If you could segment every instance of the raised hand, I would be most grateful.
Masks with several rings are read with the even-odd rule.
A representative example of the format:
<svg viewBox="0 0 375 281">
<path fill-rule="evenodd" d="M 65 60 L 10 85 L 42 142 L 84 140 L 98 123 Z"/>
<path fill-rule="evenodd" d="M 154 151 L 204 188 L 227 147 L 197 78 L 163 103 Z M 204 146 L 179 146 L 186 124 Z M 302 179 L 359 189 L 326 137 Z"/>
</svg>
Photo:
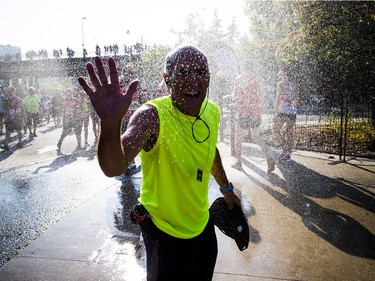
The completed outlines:
<svg viewBox="0 0 375 281">
<path fill-rule="evenodd" d="M 103 61 L 99 56 L 95 57 L 95 62 L 97 74 L 92 63 L 87 63 L 87 71 L 91 81 L 92 87 L 89 86 L 83 77 L 79 77 L 78 81 L 82 88 L 88 95 L 94 108 L 102 121 L 108 120 L 111 121 L 120 121 L 123 117 L 131 104 L 132 98 L 137 89 L 139 82 L 138 80 L 133 81 L 129 86 L 126 93 L 123 93 L 120 87 L 116 63 L 111 56 L 108 60 L 110 82 L 104 68 Z"/>
</svg>

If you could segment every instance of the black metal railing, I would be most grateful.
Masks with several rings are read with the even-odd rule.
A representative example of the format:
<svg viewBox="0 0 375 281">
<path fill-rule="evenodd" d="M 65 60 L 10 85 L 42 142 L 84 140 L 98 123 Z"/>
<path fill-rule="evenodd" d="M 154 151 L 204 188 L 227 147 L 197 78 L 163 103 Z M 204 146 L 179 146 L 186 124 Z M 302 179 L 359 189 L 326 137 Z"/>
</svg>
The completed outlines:
<svg viewBox="0 0 375 281">
<path fill-rule="evenodd" d="M 373 123 L 370 105 L 354 105 L 343 101 L 342 105 L 338 107 L 332 107 L 322 106 L 318 111 L 317 109 L 311 110 L 311 108 L 301 109 L 297 116 L 294 135 L 295 145 L 296 149 L 306 150 L 327 153 L 339 155 L 340 161 L 346 161 L 346 156 L 350 156 L 370 158 L 375 158 L 375 127 Z M 234 125 L 232 108 L 229 104 L 222 108 L 223 117 L 220 134 L 221 140 L 227 139 L 231 144 L 233 156 L 234 152 Z M 271 145 L 273 141 L 272 130 L 272 114 L 262 114 L 262 131 Z"/>
</svg>

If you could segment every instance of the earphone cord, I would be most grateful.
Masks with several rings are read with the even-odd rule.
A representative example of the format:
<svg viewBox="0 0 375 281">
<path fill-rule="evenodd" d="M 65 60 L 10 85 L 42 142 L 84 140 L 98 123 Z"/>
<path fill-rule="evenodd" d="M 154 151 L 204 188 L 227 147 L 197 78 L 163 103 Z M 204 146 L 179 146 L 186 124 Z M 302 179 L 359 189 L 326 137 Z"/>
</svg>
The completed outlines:
<svg viewBox="0 0 375 281">
<path fill-rule="evenodd" d="M 201 116 L 198 116 L 192 124 L 191 122 L 192 128 L 192 135 L 195 141 L 199 143 L 202 143 L 206 141 L 210 136 L 210 129 L 208 125 L 204 120 L 199 117 Z M 208 130 L 208 134 L 206 138 L 205 139 L 201 141 L 197 139 L 194 133 L 194 127 L 195 123 L 199 120 L 201 120 Z"/>
<path fill-rule="evenodd" d="M 197 116 L 195 120 L 192 124 L 191 122 L 192 128 L 192 135 L 195 141 L 199 143 L 202 143 L 206 141 L 210 136 L 210 129 L 208 125 L 201 117 L 203 114 L 207 106 L 208 102 L 209 92 L 209 88 L 207 88 L 207 93 L 206 102 L 204 108 L 201 113 L 200 113 L 198 117 Z M 201 120 L 208 130 L 208 135 L 204 140 L 200 141 L 197 139 L 194 133 L 194 127 L 195 123 L 199 120 Z M 189 121 L 191 120 L 189 119 L 188 119 Z"/>
</svg>

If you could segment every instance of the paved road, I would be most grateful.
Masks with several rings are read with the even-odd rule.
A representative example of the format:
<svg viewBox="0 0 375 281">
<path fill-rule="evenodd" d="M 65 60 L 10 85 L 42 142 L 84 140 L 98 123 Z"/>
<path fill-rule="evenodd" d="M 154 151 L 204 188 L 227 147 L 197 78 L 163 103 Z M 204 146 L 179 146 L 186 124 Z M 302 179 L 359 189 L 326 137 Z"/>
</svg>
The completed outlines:
<svg viewBox="0 0 375 281">
<path fill-rule="evenodd" d="M 251 207 L 247 213 L 251 232 L 249 249 L 240 252 L 233 241 L 218 231 L 219 253 L 213 281 L 310 280 L 334 280 L 347 281 L 358 280 L 371 281 L 375 275 L 375 202 L 374 189 L 375 161 L 366 159 L 348 158 L 346 163 L 339 162 L 337 156 L 295 150 L 291 162 L 278 164 L 274 174 L 266 174 L 267 164 L 259 148 L 249 143 L 244 143 L 244 172 L 230 168 L 235 160 L 230 154 L 230 146 L 226 143 L 220 143 L 219 147 L 228 176 L 238 191 L 242 191 L 242 201 Z M 124 206 L 131 206 L 130 201 L 136 197 L 136 190 L 125 187 L 113 180 L 103 177 L 95 164 L 91 169 L 85 169 L 92 161 L 85 155 L 77 155 L 76 160 L 57 169 L 66 171 L 62 175 L 72 175 L 79 184 L 79 173 L 83 177 L 106 180 L 103 190 L 67 214 L 13 259 L 0 269 L 0 280 L 19 281 L 29 281 L 51 280 L 55 281 L 80 280 L 140 280 L 136 274 L 144 275 L 144 260 L 138 261 L 138 251 L 129 240 L 129 233 L 117 230 L 125 226 L 123 218 L 128 212 Z M 56 156 L 51 149 L 46 158 L 49 162 L 32 164 L 29 174 L 37 170 L 39 176 L 47 173 Z M 218 189 L 213 182 L 210 187 L 210 199 L 217 195 Z M 118 200 L 125 202 L 122 208 L 117 208 Z M 139 186 L 139 179 L 135 179 L 134 187 Z M 69 152 L 69 147 L 63 147 L 63 152 Z"/>
<path fill-rule="evenodd" d="M 82 151 L 75 151 L 76 143 L 74 135 L 67 136 L 63 144 L 63 155 L 56 155 L 56 143 L 62 131 L 62 127 L 55 127 L 51 122 L 38 127 L 37 132 L 38 136 L 32 140 L 27 139 L 28 134 L 24 136 L 24 147 L 18 150 L 13 146 L 10 151 L 4 151 L 0 153 L 0 185 L 1 189 L 0 202 L 0 266 L 15 255 L 33 240 L 43 233 L 47 228 L 88 199 L 118 182 L 113 179 L 106 178 L 101 172 L 96 159 L 95 152 L 92 146 Z M 5 137 L 1 136 L 0 141 Z"/>
</svg>

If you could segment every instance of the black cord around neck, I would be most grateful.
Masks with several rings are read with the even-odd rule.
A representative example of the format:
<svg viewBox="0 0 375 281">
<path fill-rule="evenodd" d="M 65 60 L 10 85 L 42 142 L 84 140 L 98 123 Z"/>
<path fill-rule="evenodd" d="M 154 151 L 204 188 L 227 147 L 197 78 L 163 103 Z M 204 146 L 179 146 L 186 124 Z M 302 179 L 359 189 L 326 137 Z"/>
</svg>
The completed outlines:
<svg viewBox="0 0 375 281">
<path fill-rule="evenodd" d="M 208 125 L 204 120 L 199 117 L 201 116 L 198 116 L 192 124 L 191 122 L 192 128 L 192 135 L 194 139 L 197 143 L 202 143 L 206 141 L 210 136 L 210 129 Z M 205 125 L 208 130 L 208 134 L 206 138 L 205 139 L 201 141 L 196 138 L 194 131 L 194 126 L 198 120 L 202 121 L 204 125 Z"/>
</svg>

